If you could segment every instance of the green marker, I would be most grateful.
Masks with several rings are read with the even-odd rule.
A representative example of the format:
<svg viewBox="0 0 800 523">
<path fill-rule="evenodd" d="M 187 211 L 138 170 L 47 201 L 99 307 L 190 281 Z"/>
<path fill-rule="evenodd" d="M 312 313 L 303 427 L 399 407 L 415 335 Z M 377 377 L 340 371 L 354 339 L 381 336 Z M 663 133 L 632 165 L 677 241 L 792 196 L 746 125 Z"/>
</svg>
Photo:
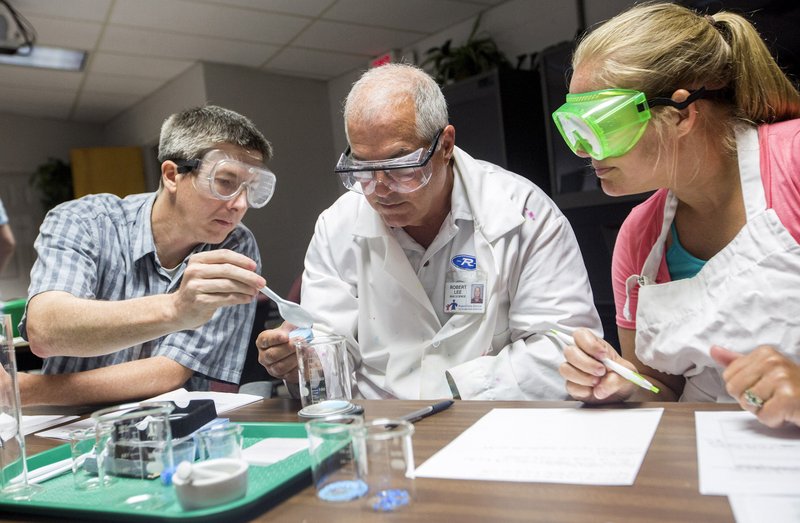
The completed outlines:
<svg viewBox="0 0 800 523">
<path fill-rule="evenodd" d="M 645 389 L 655 393 L 659 393 L 660 389 L 651 384 L 649 381 L 639 374 L 606 357 L 601 360 L 603 364 L 607 366 L 611 370 L 617 373 L 629 381 Z"/>
<path fill-rule="evenodd" d="M 622 376 L 624 378 L 641 387 L 654 393 L 659 393 L 660 389 L 651 384 L 649 381 L 639 374 L 606 357 L 600 360 L 608 368 Z M 574 339 L 570 336 L 560 331 L 551 328 L 549 332 L 550 332 L 557 336 L 561 336 L 568 344 L 574 344 Z"/>
</svg>

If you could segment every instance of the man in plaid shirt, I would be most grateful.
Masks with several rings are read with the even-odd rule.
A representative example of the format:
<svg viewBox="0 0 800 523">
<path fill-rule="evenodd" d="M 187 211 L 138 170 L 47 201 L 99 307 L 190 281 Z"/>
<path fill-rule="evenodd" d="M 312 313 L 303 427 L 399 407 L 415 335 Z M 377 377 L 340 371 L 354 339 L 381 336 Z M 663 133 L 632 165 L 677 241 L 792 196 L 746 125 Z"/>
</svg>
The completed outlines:
<svg viewBox="0 0 800 523">
<path fill-rule="evenodd" d="M 45 359 L 42 375 L 20 374 L 20 388 L 23 404 L 78 404 L 107 403 L 146 398 L 184 386 L 196 390 L 208 390 L 213 382 L 239 383 L 255 309 L 254 298 L 266 281 L 260 276 L 260 255 L 253 235 L 240 221 L 249 207 L 263 207 L 272 195 L 276 178 L 264 165 L 271 157 L 271 146 L 248 118 L 223 108 L 208 105 L 172 115 L 163 123 L 159 148 L 161 175 L 159 191 L 120 198 L 109 194 L 90 195 L 60 205 L 47 214 L 35 244 L 38 256 L 32 270 L 27 309 L 19 328 L 34 353 Z"/>
</svg>

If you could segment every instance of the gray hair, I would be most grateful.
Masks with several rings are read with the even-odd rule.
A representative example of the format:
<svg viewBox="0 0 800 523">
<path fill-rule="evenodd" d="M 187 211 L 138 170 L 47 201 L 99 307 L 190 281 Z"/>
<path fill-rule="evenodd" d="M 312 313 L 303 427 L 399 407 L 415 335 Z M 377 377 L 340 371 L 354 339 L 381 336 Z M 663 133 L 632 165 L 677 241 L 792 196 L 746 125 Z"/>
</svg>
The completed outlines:
<svg viewBox="0 0 800 523">
<path fill-rule="evenodd" d="M 438 132 L 449 124 L 446 100 L 440 88 L 433 78 L 420 68 L 409 64 L 399 63 L 391 63 L 367 71 L 354 84 L 345 100 L 344 109 L 345 130 L 347 134 L 347 122 L 358 120 L 368 120 L 395 110 L 409 99 L 414 102 L 416 119 L 415 123 L 417 136 L 422 141 L 432 141 Z"/>
<path fill-rule="evenodd" d="M 161 127 L 158 161 L 199 158 L 207 149 L 219 144 L 234 144 L 247 150 L 260 152 L 265 162 L 272 158 L 272 146 L 249 118 L 231 110 L 212 105 L 202 107 L 192 108 L 172 115 L 165 120 Z"/>
</svg>

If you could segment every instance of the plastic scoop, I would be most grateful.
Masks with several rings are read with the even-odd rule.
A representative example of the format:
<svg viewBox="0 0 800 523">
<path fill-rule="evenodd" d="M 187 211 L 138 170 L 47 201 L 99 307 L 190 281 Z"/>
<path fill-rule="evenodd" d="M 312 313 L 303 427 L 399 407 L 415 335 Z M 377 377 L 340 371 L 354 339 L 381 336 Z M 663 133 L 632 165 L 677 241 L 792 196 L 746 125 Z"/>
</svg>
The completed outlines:
<svg viewBox="0 0 800 523">
<path fill-rule="evenodd" d="M 277 304 L 279 312 L 282 318 L 288 322 L 298 327 L 311 328 L 313 324 L 313 317 L 299 305 L 295 303 L 282 298 L 268 287 L 265 286 L 259 290 L 271 299 Z"/>
</svg>

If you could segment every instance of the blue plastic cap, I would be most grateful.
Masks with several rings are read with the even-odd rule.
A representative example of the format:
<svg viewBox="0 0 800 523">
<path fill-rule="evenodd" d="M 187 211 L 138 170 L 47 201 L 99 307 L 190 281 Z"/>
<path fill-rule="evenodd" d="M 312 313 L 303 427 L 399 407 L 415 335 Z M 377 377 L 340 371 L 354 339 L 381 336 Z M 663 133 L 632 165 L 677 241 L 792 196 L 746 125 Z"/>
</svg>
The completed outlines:
<svg viewBox="0 0 800 523">
<path fill-rule="evenodd" d="M 172 478 L 175 472 L 177 467 L 173 466 L 163 470 L 160 475 L 161 482 L 165 486 L 171 486 L 173 482 L 172 483 Z"/>
<path fill-rule="evenodd" d="M 312 340 L 314 336 L 313 337 L 313 332 L 311 328 L 307 328 L 301 327 L 302 328 L 297 328 L 293 330 L 289 333 L 289 339 L 300 338 L 307 342 Z"/>
</svg>

